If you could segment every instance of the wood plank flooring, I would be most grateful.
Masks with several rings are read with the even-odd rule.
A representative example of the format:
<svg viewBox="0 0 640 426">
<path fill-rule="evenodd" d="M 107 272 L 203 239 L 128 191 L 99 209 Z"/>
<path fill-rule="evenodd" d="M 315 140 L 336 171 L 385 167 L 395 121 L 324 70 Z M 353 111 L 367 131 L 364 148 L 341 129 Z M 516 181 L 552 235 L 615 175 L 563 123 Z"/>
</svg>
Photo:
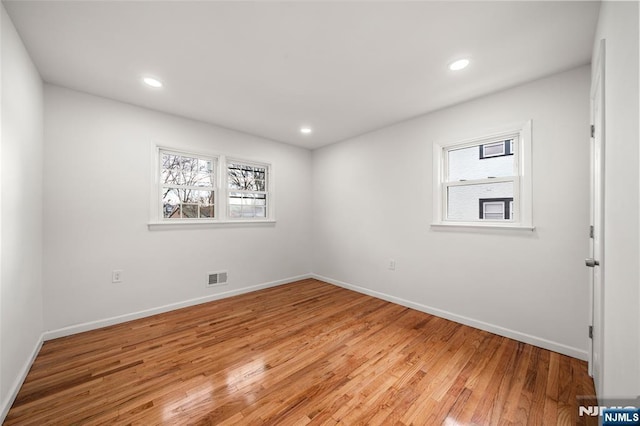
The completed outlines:
<svg viewBox="0 0 640 426">
<path fill-rule="evenodd" d="M 306 280 L 67 337 L 45 342 L 4 424 L 9 425 L 83 424 L 154 425 L 158 424 L 229 425 L 273 424 L 278 425 L 496 425 L 563 425 L 586 424 L 586 418 L 578 416 L 577 396 L 595 394 L 585 362 L 317 281 Z"/>
</svg>

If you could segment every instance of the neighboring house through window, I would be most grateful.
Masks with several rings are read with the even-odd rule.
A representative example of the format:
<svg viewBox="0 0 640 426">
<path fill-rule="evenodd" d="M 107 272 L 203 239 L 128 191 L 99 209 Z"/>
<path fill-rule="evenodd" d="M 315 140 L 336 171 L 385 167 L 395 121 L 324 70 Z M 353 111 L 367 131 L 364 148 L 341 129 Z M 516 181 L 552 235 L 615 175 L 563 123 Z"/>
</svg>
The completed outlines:
<svg viewBox="0 0 640 426">
<path fill-rule="evenodd" d="M 513 139 L 510 139 L 502 141 L 494 142 L 488 144 L 484 144 L 479 146 L 479 158 L 484 159 L 493 158 L 503 156 L 513 155 L 514 152 Z"/>
<path fill-rule="evenodd" d="M 513 198 L 492 198 L 482 199 L 479 200 L 479 219 L 494 220 L 510 220 L 514 217 L 512 215 L 513 209 Z"/>
</svg>

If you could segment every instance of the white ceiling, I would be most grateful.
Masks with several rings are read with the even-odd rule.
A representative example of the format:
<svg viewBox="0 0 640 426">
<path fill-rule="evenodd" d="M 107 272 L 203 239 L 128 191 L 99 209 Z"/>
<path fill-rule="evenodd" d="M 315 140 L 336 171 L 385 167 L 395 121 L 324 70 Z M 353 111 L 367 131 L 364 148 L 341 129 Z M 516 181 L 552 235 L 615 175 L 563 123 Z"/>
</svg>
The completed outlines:
<svg viewBox="0 0 640 426">
<path fill-rule="evenodd" d="M 113 99 L 200 120 L 287 143 L 313 148 L 339 141 L 434 110 L 590 62 L 599 4 L 591 1 L 549 2 L 448 2 L 334 2 L 80 1 L 9 1 L 3 2 L 45 81 Z M 448 70 L 447 64 L 460 57 L 471 57 L 471 66 L 457 74 Z M 151 89 L 140 83 L 144 75 L 155 75 L 165 83 L 164 89 Z M 301 135 L 298 128 L 307 124 L 315 130 L 309 135 Z"/>
</svg>

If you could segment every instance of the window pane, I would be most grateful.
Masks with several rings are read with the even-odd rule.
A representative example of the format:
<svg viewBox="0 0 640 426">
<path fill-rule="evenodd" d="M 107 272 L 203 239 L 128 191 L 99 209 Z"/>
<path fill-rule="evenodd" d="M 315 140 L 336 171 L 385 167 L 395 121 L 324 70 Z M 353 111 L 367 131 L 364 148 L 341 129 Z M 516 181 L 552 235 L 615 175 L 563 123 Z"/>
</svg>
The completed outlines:
<svg viewBox="0 0 640 426">
<path fill-rule="evenodd" d="M 177 190 L 173 189 L 163 188 L 163 196 L 162 200 L 163 210 L 163 216 L 166 218 L 180 218 L 180 211 L 179 207 L 180 203 L 180 198 Z"/>
<path fill-rule="evenodd" d="M 232 218 L 243 218 L 266 217 L 266 205 L 257 205 L 253 204 L 258 200 L 248 199 L 244 198 L 246 199 L 242 199 L 243 204 L 229 204 L 229 216 Z"/>
<path fill-rule="evenodd" d="M 228 183 L 229 189 L 245 190 L 250 191 L 266 191 L 266 168 L 262 167 L 257 167 L 235 163 L 231 163 L 228 167 Z"/>
<path fill-rule="evenodd" d="M 183 218 L 197 218 L 198 216 L 198 205 L 196 204 L 182 204 L 182 212 Z"/>
<path fill-rule="evenodd" d="M 499 182 L 497 183 L 461 185 L 448 187 L 447 202 L 447 219 L 451 220 L 470 221 L 478 221 L 478 208 L 480 199 L 491 198 L 513 198 L 513 182 Z"/>
<path fill-rule="evenodd" d="M 230 193 L 229 196 L 229 204 L 232 205 L 236 205 L 242 204 L 243 193 Z"/>
<path fill-rule="evenodd" d="M 253 206 L 246 205 L 242 206 L 242 217 L 245 218 L 250 218 L 255 217 L 255 207 Z"/>
<path fill-rule="evenodd" d="M 465 180 L 484 179 L 491 177 L 505 177 L 514 175 L 514 155 L 507 155 L 485 158 L 481 158 L 483 144 L 469 147 L 458 149 L 454 149 L 447 151 L 447 156 L 448 176 L 447 181 L 452 182 Z M 486 155 L 486 148 L 491 145 L 486 143 L 484 152 Z M 502 141 L 500 144 L 504 150 L 504 144 Z"/>
<path fill-rule="evenodd" d="M 245 218 L 264 217 L 264 207 L 257 207 L 249 205 L 229 205 L 229 217 L 238 219 Z"/>
<path fill-rule="evenodd" d="M 163 154 L 161 158 L 161 163 L 162 169 L 161 178 L 163 183 L 170 184 L 184 184 L 183 174 L 181 168 L 180 160 L 180 156 L 168 154 Z"/>
<path fill-rule="evenodd" d="M 211 174 L 213 169 L 211 160 L 202 159 L 198 159 L 198 172 L 201 173 Z"/>
<path fill-rule="evenodd" d="M 213 161 L 206 159 L 202 159 L 171 154 L 163 153 L 161 157 L 161 179 L 163 184 L 194 186 L 213 187 Z"/>
<path fill-rule="evenodd" d="M 240 218 L 241 216 L 242 210 L 242 206 L 238 205 L 230 205 L 229 208 L 229 217 L 234 218 Z"/>
<path fill-rule="evenodd" d="M 267 190 L 266 189 L 265 181 L 263 180 L 259 180 L 255 179 L 253 183 L 254 188 L 252 188 L 252 190 L 263 191 Z"/>
<path fill-rule="evenodd" d="M 215 191 L 201 191 L 182 189 L 175 189 L 163 188 L 163 217 L 172 219 L 205 217 L 209 218 L 213 217 L 214 210 L 213 206 L 215 197 Z"/>
<path fill-rule="evenodd" d="M 266 194 L 244 193 L 234 193 L 229 194 L 230 215 L 233 217 L 247 217 L 264 216 L 264 214 L 266 203 Z M 262 206 L 257 208 L 253 206 Z"/>
<path fill-rule="evenodd" d="M 198 167 L 198 160 L 197 158 L 189 157 L 181 157 L 181 169 L 186 173 L 194 173 L 197 171 Z"/>
<path fill-rule="evenodd" d="M 228 168 L 228 184 L 230 189 L 237 189 L 244 190 L 246 187 L 246 182 L 248 178 L 248 175 L 241 165 L 231 163 Z"/>
<path fill-rule="evenodd" d="M 213 187 L 213 178 L 212 174 L 213 172 L 213 168 L 212 161 L 202 159 L 198 159 L 197 169 L 197 173 L 194 177 L 194 181 L 193 186 Z"/>
<path fill-rule="evenodd" d="M 215 217 L 214 214 L 214 206 L 210 205 L 212 206 L 200 206 L 200 217 L 205 218 L 211 218 Z"/>
</svg>

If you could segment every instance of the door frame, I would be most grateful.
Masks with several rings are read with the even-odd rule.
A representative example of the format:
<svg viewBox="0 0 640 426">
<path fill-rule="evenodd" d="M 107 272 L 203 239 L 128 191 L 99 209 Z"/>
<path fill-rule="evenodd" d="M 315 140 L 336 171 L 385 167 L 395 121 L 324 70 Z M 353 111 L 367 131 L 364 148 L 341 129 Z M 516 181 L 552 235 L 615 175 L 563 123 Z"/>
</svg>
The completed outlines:
<svg viewBox="0 0 640 426">
<path fill-rule="evenodd" d="M 589 242 L 589 257 L 596 260 L 598 264 L 589 270 L 589 294 L 590 302 L 589 322 L 593 332 L 588 345 L 588 365 L 589 373 L 593 378 L 597 396 L 601 395 L 603 370 L 604 306 L 604 239 L 604 197 L 605 189 L 604 185 L 605 171 L 605 40 L 601 39 L 597 46 L 592 65 L 592 76 L 590 96 L 590 108 L 591 122 L 593 127 L 591 140 L 590 175 L 590 223 L 592 227 L 592 233 Z"/>
</svg>

